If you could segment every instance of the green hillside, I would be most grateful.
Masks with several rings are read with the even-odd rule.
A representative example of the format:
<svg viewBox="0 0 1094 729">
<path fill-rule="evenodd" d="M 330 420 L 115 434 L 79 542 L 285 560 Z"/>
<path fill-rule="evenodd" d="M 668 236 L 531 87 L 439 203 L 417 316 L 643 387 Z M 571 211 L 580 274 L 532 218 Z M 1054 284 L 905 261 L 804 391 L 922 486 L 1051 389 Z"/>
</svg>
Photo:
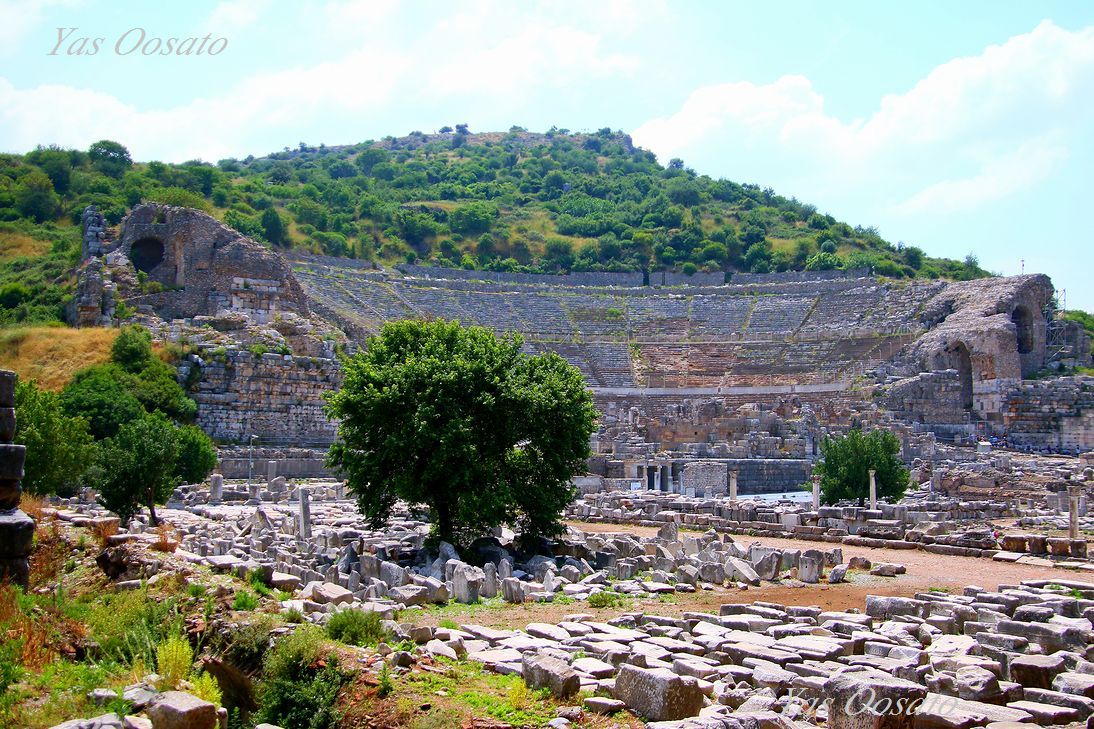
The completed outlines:
<svg viewBox="0 0 1094 729">
<path fill-rule="evenodd" d="M 66 272 L 78 255 L 78 218 L 85 205 L 95 203 L 113 225 L 142 200 L 202 208 L 242 232 L 272 245 L 384 263 L 415 262 L 454 267 L 532 272 L 657 270 L 755 272 L 870 266 L 879 276 L 969 278 L 987 275 L 972 256 L 962 262 L 926 256 L 920 248 L 889 244 L 870 228 L 854 227 L 772 190 L 699 175 L 676 159 L 662 167 L 651 152 L 634 147 L 627 135 L 605 129 L 593 134 L 572 134 L 562 129 L 536 135 L 515 127 L 507 133 L 472 134 L 462 127 L 342 147 L 300 145 L 262 158 L 228 159 L 216 163 L 133 163 L 125 146 L 105 140 L 85 151 L 42 147 L 25 155 L 0 155 L 0 324 L 58 320 L 67 285 Z"/>
</svg>

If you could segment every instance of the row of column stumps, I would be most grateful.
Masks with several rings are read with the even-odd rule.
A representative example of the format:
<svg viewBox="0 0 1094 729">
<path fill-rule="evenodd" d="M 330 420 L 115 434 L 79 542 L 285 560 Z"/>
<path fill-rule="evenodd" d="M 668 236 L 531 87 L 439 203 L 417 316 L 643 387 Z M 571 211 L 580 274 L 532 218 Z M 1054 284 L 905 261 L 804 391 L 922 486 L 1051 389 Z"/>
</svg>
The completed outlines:
<svg viewBox="0 0 1094 729">
<path fill-rule="evenodd" d="M 297 491 L 299 509 L 298 520 L 298 535 L 300 539 L 311 539 L 310 498 L 308 487 L 299 484 Z M 214 473 L 209 476 L 209 504 L 218 505 L 223 502 L 223 488 L 224 478 L 222 474 Z M 262 502 L 261 485 L 252 479 L 248 484 L 248 491 L 249 499 L 244 503 L 254 506 L 261 506 Z M 277 476 L 277 461 L 269 460 L 267 464 L 267 483 L 272 482 Z"/>
<path fill-rule="evenodd" d="M 21 484 L 26 452 L 25 446 L 13 443 L 16 428 L 15 403 L 16 376 L 14 372 L 0 370 L 0 579 L 27 587 L 29 579 L 29 557 L 32 547 L 35 523 L 29 516 L 19 509 L 21 498 Z"/>
</svg>

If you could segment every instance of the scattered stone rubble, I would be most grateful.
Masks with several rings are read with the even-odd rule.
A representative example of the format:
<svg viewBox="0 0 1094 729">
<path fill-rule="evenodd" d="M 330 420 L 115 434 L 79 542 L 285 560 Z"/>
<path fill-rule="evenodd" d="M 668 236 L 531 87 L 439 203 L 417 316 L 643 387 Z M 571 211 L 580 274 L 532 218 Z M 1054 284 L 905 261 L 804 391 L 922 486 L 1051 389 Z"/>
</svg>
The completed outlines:
<svg viewBox="0 0 1094 729">
<path fill-rule="evenodd" d="M 1050 565 L 1055 563 L 1033 555 L 1059 557 L 1061 566 L 1082 569 L 1094 569 L 1087 560 L 1086 540 L 1039 536 L 1022 544 L 1014 540 L 1003 541 L 1008 535 L 990 522 L 1032 510 L 1017 511 L 1014 504 L 1000 501 L 966 501 L 932 495 L 929 491 L 911 494 L 899 504 L 878 503 L 876 510 L 857 506 L 817 506 L 790 501 L 702 499 L 650 491 L 619 491 L 584 495 L 567 508 L 569 517 L 586 521 L 657 526 L 670 522 L 697 529 L 712 529 L 720 533 L 783 537 L 856 546 L 916 549 L 939 554 L 979 557 Z M 1059 523 L 1060 517 L 1052 516 L 1052 524 Z M 1024 526 L 1027 517 L 1018 522 Z"/>
<path fill-rule="evenodd" d="M 53 727 L 53 729 L 226 729 L 228 725 L 228 712 L 224 707 L 218 708 L 213 704 L 184 691 L 159 691 L 154 687 L 159 677 L 153 674 L 138 683 L 127 686 L 120 692 L 103 688 L 93 689 L 87 697 L 99 707 L 120 699 L 129 703 L 135 713 L 123 717 L 113 712 L 87 719 L 74 719 Z M 281 729 L 268 724 L 261 724 L 255 729 Z"/>
<path fill-rule="evenodd" d="M 392 615 L 398 609 L 453 600 L 467 604 L 499 596 L 507 602 L 550 601 L 559 596 L 582 601 L 604 590 L 621 595 L 650 595 L 759 584 L 761 580 L 791 579 L 814 584 L 826 578 L 838 582 L 844 574 L 841 549 L 778 550 L 757 545 L 744 546 L 714 531 L 680 534 L 675 522 L 664 522 L 656 537 L 644 538 L 622 533 L 587 533 L 571 528 L 556 544 L 544 543 L 538 553 L 525 553 L 514 548 L 511 531 L 475 541 L 463 562 L 453 547 L 442 542 L 438 553 L 422 549 L 430 526 L 406 513 L 381 530 L 373 530 L 342 496 L 341 482 L 326 482 L 316 486 L 283 485 L 275 475 L 263 489 L 238 483 L 226 488 L 219 476 L 213 475 L 210 501 L 185 509 L 164 509 L 161 514 L 176 527 L 179 544 L 172 557 L 244 577 L 255 573 L 272 586 L 296 594 L 283 604 L 320 620 L 332 610 L 354 607 Z M 100 555 L 100 565 L 111 578 L 133 580 L 158 572 L 156 562 L 135 565 L 125 542 L 155 540 L 159 535 L 138 519 L 110 539 L 113 546 Z M 58 518 L 81 526 L 112 519 L 99 506 L 72 499 L 54 512 Z"/>
<path fill-rule="evenodd" d="M 764 602 L 722 605 L 717 615 L 695 612 L 672 618 L 631 612 L 604 622 L 582 614 L 569 615 L 557 624 L 529 624 L 525 630 L 497 630 L 469 624 L 456 629 L 399 628 L 400 636 L 414 639 L 426 654 L 463 657 L 502 673 L 521 674 L 531 687 L 545 687 L 561 699 L 585 690 L 598 695 L 585 699 L 584 711 L 609 713 L 625 706 L 662 728 L 831 726 L 974 727 L 1000 722 L 1053 725 L 1083 722 L 1094 712 L 1094 663 L 1090 662 L 1094 608 L 1094 583 L 1032 580 L 991 591 L 970 585 L 959 595 L 926 591 L 911 598 L 868 596 L 864 611 L 841 612 Z M 868 705 L 854 705 L 872 695 L 883 717 L 871 716 Z M 891 698 L 891 708 L 876 702 Z"/>
<path fill-rule="evenodd" d="M 562 700 L 587 690 L 581 711 L 603 714 L 628 707 L 660 729 L 828 726 L 837 729 L 856 727 L 1002 727 L 1004 722 L 1048 726 L 1085 722 L 1094 712 L 1094 664 L 1091 659 L 1094 583 L 1030 580 L 993 591 L 967 586 L 961 595 L 925 591 L 911 598 L 867 596 L 864 611 L 826 611 L 814 606 L 790 606 L 769 602 L 722 605 L 718 614 L 693 612 L 670 618 L 638 611 L 602 621 L 585 614 L 568 615 L 556 624 L 531 623 L 523 630 L 500 630 L 468 623 L 452 629 L 385 622 L 395 639 L 412 641 L 420 647 L 413 653 L 378 647 L 398 674 L 429 656 L 474 661 L 500 673 L 521 675 L 532 688 L 545 688 Z M 154 693 L 145 685 L 126 688 L 127 698 L 144 700 L 151 723 L 106 717 L 65 723 L 66 729 L 94 727 L 188 727 L 213 729 L 213 718 L 183 724 L 160 718 L 210 714 L 201 701 L 181 692 Z M 563 709 L 568 716 L 580 717 L 580 710 Z"/>
</svg>

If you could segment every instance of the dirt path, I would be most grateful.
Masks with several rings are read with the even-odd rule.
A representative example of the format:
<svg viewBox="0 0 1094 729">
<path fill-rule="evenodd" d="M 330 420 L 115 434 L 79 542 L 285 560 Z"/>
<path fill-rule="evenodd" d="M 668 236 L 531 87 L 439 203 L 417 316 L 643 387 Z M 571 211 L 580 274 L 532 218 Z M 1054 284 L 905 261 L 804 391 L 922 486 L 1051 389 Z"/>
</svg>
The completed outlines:
<svg viewBox="0 0 1094 729">
<path fill-rule="evenodd" d="M 718 588 L 691 594 L 677 593 L 666 599 L 647 598 L 629 599 L 620 607 L 593 609 L 584 602 L 507 605 L 495 599 L 475 605 L 450 605 L 441 609 L 429 608 L 413 622 L 436 625 L 442 620 L 452 620 L 458 623 L 475 623 L 497 628 L 522 628 L 533 622 L 558 623 L 566 615 L 579 613 L 596 615 L 599 619 L 608 619 L 630 611 L 669 616 L 681 615 L 686 612 L 717 612 L 721 604 L 767 601 L 784 604 L 814 605 L 826 610 L 863 609 L 867 595 L 908 596 L 933 588 L 941 588 L 959 594 L 967 584 L 995 590 L 1001 584 L 1016 584 L 1024 579 L 1084 579 L 1083 575 L 1059 569 L 997 562 L 989 559 L 936 555 L 916 550 L 854 547 L 842 545 L 844 559 L 862 555 L 875 563 L 892 561 L 907 566 L 907 574 L 892 578 L 875 577 L 861 572 L 850 572 L 850 583 L 835 585 L 806 585 L 796 582 L 768 583 L 744 590 Z M 741 536 L 735 539 L 744 546 L 754 542 L 780 548 L 832 548 L 834 544 L 791 539 Z M 657 528 L 597 523 L 567 522 L 575 527 L 590 532 L 624 532 L 640 536 L 654 536 Z"/>
</svg>

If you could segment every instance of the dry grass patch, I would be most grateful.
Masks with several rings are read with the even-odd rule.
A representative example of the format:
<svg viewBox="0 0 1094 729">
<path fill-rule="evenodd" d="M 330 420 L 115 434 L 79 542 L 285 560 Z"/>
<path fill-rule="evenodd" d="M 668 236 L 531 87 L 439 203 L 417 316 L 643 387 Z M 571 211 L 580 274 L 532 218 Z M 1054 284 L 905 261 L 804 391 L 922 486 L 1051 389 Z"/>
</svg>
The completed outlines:
<svg viewBox="0 0 1094 729">
<path fill-rule="evenodd" d="M 85 367 L 109 361 L 111 346 L 117 334 L 117 330 L 104 328 L 85 328 L 77 329 L 45 326 L 12 329 L 0 331 L 0 367 L 15 371 L 22 380 L 35 379 L 43 389 L 58 391 L 66 385 L 76 371 Z"/>
<path fill-rule="evenodd" d="M 51 241 L 39 239 L 24 233 L 8 230 L 10 231 L 0 231 L 0 260 L 22 257 L 35 257 L 43 255 L 49 252 L 51 248 Z"/>
</svg>

